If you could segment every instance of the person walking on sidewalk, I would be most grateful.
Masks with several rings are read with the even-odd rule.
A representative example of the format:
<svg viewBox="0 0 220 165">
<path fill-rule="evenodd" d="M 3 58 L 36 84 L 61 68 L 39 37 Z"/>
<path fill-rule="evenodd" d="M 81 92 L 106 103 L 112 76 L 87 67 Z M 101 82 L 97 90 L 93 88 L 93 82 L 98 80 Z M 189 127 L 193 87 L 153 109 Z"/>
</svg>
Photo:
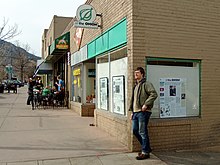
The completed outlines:
<svg viewBox="0 0 220 165">
<path fill-rule="evenodd" d="M 30 105 L 31 102 L 33 106 L 33 90 L 35 83 L 32 79 L 33 78 L 29 78 L 28 87 L 28 92 L 27 105 Z"/>
<path fill-rule="evenodd" d="M 148 81 L 146 81 L 145 76 L 145 72 L 143 68 L 138 66 L 134 73 L 134 78 L 135 76 L 136 83 L 133 89 L 130 105 L 129 111 L 132 111 L 131 117 L 132 123 L 133 134 L 135 135 L 137 139 L 140 143 L 142 148 L 142 152 L 138 153 L 138 155 L 136 158 L 137 160 L 141 160 L 145 159 L 150 158 L 150 154 L 151 150 L 149 138 L 148 133 L 148 123 L 152 112 L 151 112 L 154 102 L 158 96 L 156 91 L 153 85 Z"/>
</svg>

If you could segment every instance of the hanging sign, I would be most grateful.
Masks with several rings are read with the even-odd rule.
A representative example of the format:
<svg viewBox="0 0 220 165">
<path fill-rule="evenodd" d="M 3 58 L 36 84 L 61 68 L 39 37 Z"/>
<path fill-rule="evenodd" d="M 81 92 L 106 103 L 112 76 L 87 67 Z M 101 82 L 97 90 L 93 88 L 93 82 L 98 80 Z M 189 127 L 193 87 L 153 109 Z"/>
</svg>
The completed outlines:
<svg viewBox="0 0 220 165">
<path fill-rule="evenodd" d="M 94 29 L 98 28 L 98 23 L 96 22 L 94 22 L 96 18 L 96 12 L 94 8 L 91 5 L 85 4 L 83 5 L 82 5 L 78 7 L 76 15 L 77 21 L 74 22 L 74 27 L 83 28 L 94 28 Z"/>
<path fill-rule="evenodd" d="M 76 28 L 76 29 L 75 33 L 74 38 L 77 48 L 78 51 L 80 48 L 82 38 L 83 32 L 84 29 L 82 28 Z"/>
</svg>

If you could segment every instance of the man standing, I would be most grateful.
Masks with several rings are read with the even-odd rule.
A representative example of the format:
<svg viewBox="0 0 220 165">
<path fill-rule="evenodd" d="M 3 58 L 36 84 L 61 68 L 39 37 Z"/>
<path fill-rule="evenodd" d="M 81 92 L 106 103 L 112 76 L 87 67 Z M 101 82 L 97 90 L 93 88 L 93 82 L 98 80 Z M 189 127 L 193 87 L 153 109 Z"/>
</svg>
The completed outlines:
<svg viewBox="0 0 220 165">
<path fill-rule="evenodd" d="M 28 94 L 27 105 L 30 105 L 31 102 L 33 107 L 33 90 L 35 83 L 32 79 L 33 78 L 29 78 L 28 87 Z"/>
<path fill-rule="evenodd" d="M 58 87 L 58 88 L 59 93 L 62 89 L 63 91 L 64 85 L 64 83 L 59 74 L 57 77 L 57 79 L 58 83 L 56 83 Z"/>
<path fill-rule="evenodd" d="M 130 106 L 129 111 L 132 111 L 131 117 L 132 121 L 132 125 L 133 133 L 136 136 L 142 147 L 142 152 L 138 153 L 138 155 L 136 158 L 137 160 L 141 160 L 150 158 L 150 152 L 152 151 L 150 145 L 148 133 L 148 128 L 147 128 L 150 116 L 151 116 L 151 110 L 153 106 L 154 102 L 157 97 L 157 93 L 153 85 L 145 79 L 145 72 L 143 68 L 139 67 L 135 70 L 134 75 L 136 82 L 135 87 L 134 85 Z"/>
</svg>

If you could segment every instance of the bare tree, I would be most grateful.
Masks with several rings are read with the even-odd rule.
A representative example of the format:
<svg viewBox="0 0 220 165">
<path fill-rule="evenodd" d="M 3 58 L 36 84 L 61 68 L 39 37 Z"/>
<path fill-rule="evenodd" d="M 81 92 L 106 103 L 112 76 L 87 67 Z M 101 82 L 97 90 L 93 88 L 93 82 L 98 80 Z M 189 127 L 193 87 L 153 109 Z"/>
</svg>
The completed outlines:
<svg viewBox="0 0 220 165">
<path fill-rule="evenodd" d="M 24 48 L 21 48 L 19 42 L 16 43 L 17 49 L 16 54 L 17 52 L 17 54 L 15 59 L 13 59 L 13 63 L 12 65 L 15 71 L 18 71 L 16 72 L 20 73 L 20 78 L 23 82 L 24 80 L 24 74 L 30 72 L 28 71 L 34 71 L 36 67 L 36 62 L 32 60 L 29 58 L 29 54 L 28 51 L 30 50 L 30 46 L 27 44 L 26 44 L 22 46 Z M 33 72 L 32 73 L 33 76 Z"/>
<path fill-rule="evenodd" d="M 6 57 L 5 56 L 7 49 L 6 45 L 3 43 L 1 43 L 0 46 L 0 66 L 3 67 L 6 65 Z"/>
<path fill-rule="evenodd" d="M 24 79 L 26 79 L 30 77 L 32 77 L 36 67 L 36 62 L 32 60 L 30 60 L 30 62 L 24 67 L 24 71 L 25 75 L 24 73 Z"/>
<path fill-rule="evenodd" d="M 8 40 L 13 38 L 21 33 L 21 32 L 18 31 L 18 28 L 17 24 L 15 24 L 12 26 L 8 25 L 8 21 L 9 22 L 7 18 L 7 21 L 4 17 L 2 26 L 0 26 L 0 39 L 3 40 Z"/>
<path fill-rule="evenodd" d="M 12 57 L 8 57 L 7 54 L 8 54 L 10 49 L 6 43 L 5 42 L 1 42 L 3 43 L 0 43 L 0 72 L 1 72 L 0 76 L 0 80 L 5 79 L 7 77 L 7 73 L 5 72 L 6 66 L 6 65 L 10 64 L 10 58 Z"/>
<path fill-rule="evenodd" d="M 7 21 L 4 17 L 2 25 L 0 25 L 0 72 L 1 72 L 0 76 L 0 80 L 4 78 L 6 74 L 4 70 L 6 65 L 7 65 L 8 57 L 6 57 L 7 51 L 8 51 L 7 46 L 4 41 L 9 40 L 20 34 L 21 32 L 18 31 L 18 27 L 17 24 L 15 24 L 12 26 L 8 25 L 8 18 Z"/>
</svg>

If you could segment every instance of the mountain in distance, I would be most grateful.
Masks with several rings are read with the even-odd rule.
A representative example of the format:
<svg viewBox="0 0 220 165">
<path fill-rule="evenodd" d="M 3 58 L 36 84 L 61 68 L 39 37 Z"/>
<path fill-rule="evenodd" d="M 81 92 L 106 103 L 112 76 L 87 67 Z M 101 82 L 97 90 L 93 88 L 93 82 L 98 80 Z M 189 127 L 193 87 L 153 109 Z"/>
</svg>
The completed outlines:
<svg viewBox="0 0 220 165">
<path fill-rule="evenodd" d="M 6 56 L 7 57 L 12 57 L 12 58 L 14 57 L 19 58 L 17 57 L 18 55 L 17 51 L 21 51 L 19 52 L 25 51 L 29 59 L 35 61 L 35 62 L 40 59 L 42 58 L 28 52 L 22 48 L 20 47 L 18 47 L 11 43 L 3 40 L 0 40 L 0 56 L 2 57 Z M 10 60 L 10 58 L 7 59 Z"/>
</svg>

